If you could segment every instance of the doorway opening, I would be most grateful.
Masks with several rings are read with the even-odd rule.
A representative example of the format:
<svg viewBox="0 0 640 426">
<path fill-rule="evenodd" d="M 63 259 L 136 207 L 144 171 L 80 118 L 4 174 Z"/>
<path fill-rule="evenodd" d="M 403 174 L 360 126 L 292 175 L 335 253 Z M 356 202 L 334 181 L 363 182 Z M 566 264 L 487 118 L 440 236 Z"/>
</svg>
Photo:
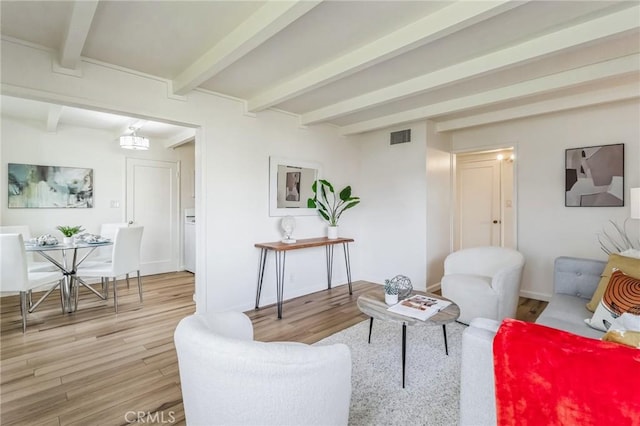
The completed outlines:
<svg viewBox="0 0 640 426">
<path fill-rule="evenodd" d="M 496 246 L 517 248 L 515 164 L 516 160 L 513 146 L 499 149 L 460 153 L 454 155 L 455 167 L 454 204 L 455 208 L 453 240 L 454 250 L 482 246 Z"/>
</svg>

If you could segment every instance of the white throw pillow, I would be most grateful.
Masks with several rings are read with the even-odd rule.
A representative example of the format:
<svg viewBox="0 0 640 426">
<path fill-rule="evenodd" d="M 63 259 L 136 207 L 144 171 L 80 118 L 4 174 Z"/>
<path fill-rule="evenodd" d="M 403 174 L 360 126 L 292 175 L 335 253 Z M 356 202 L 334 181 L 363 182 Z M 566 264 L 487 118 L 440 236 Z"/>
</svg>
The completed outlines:
<svg viewBox="0 0 640 426">
<path fill-rule="evenodd" d="M 619 253 L 620 255 L 628 257 L 636 258 L 640 259 L 640 250 L 636 249 L 628 249 L 624 251 Z"/>
</svg>

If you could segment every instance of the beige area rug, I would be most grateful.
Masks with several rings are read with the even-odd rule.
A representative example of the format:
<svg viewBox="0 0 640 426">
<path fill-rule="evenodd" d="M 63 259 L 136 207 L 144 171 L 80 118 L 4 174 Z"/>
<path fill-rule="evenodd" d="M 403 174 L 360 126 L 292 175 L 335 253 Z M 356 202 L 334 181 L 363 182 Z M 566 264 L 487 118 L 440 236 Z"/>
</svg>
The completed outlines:
<svg viewBox="0 0 640 426">
<path fill-rule="evenodd" d="M 345 343 L 351 349 L 352 361 L 352 395 L 349 422 L 352 426 L 391 425 L 457 425 L 459 414 L 459 393 L 461 349 L 461 335 L 466 326 L 458 323 L 447 324 L 449 356 L 445 354 L 442 326 L 426 327 L 407 327 L 407 348 L 405 389 L 402 388 L 402 360 L 401 355 L 402 325 L 375 320 L 370 344 L 367 343 L 369 319 L 347 329 L 326 338 L 315 344 Z"/>
</svg>

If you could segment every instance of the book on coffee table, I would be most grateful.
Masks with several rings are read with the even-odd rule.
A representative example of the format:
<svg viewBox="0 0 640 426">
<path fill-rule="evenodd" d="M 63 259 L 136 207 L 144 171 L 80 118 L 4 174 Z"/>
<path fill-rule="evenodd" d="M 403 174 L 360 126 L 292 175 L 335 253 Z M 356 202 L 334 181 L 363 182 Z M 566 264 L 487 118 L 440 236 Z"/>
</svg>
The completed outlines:
<svg viewBox="0 0 640 426">
<path fill-rule="evenodd" d="M 416 294 L 393 305 L 386 310 L 399 314 L 422 320 L 426 320 L 451 304 L 451 302 L 427 296 Z"/>
</svg>

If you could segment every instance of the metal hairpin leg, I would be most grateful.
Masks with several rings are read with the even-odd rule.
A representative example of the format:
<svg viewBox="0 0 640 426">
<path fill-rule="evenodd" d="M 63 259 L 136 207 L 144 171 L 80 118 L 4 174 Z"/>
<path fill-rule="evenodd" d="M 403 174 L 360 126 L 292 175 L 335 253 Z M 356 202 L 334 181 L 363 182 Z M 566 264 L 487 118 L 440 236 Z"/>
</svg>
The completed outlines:
<svg viewBox="0 0 640 426">
<path fill-rule="evenodd" d="M 282 319 L 283 290 L 284 286 L 285 268 L 286 255 L 286 251 L 275 251 L 276 278 L 277 294 L 277 307 L 278 319 Z"/>
<path fill-rule="evenodd" d="M 370 345 L 372 330 L 374 317 L 370 317 L 369 331 L 368 342 Z"/>
<path fill-rule="evenodd" d="M 333 267 L 334 245 L 332 244 L 325 246 L 326 258 L 327 280 L 328 285 L 328 289 L 332 289 L 332 273 Z M 347 277 L 349 289 L 349 294 L 352 294 L 352 285 L 350 265 L 350 255 L 347 243 L 342 243 L 343 247 Z"/>
<path fill-rule="evenodd" d="M 325 245 L 326 261 L 327 277 L 328 289 L 332 289 L 332 273 L 333 261 L 334 245 L 327 245 L 326 247 Z"/>
<path fill-rule="evenodd" d="M 268 250 L 263 248 L 262 247 L 260 255 L 258 266 L 257 288 L 256 295 L 255 309 L 259 309 L 259 304 L 264 275 L 266 261 Z"/>
<path fill-rule="evenodd" d="M 350 256 L 349 252 L 348 245 L 347 243 L 342 243 L 344 253 L 346 270 L 349 289 L 349 293 L 351 296 L 352 292 L 352 282 L 351 278 L 350 261 Z"/>
<path fill-rule="evenodd" d="M 276 274 L 277 306 L 278 319 L 282 319 L 282 313 L 283 295 L 285 271 L 286 251 L 274 251 L 274 255 Z M 258 267 L 258 274 L 255 309 L 258 309 L 264 277 L 264 273 L 265 269 L 268 250 L 262 247 Z"/>
</svg>

